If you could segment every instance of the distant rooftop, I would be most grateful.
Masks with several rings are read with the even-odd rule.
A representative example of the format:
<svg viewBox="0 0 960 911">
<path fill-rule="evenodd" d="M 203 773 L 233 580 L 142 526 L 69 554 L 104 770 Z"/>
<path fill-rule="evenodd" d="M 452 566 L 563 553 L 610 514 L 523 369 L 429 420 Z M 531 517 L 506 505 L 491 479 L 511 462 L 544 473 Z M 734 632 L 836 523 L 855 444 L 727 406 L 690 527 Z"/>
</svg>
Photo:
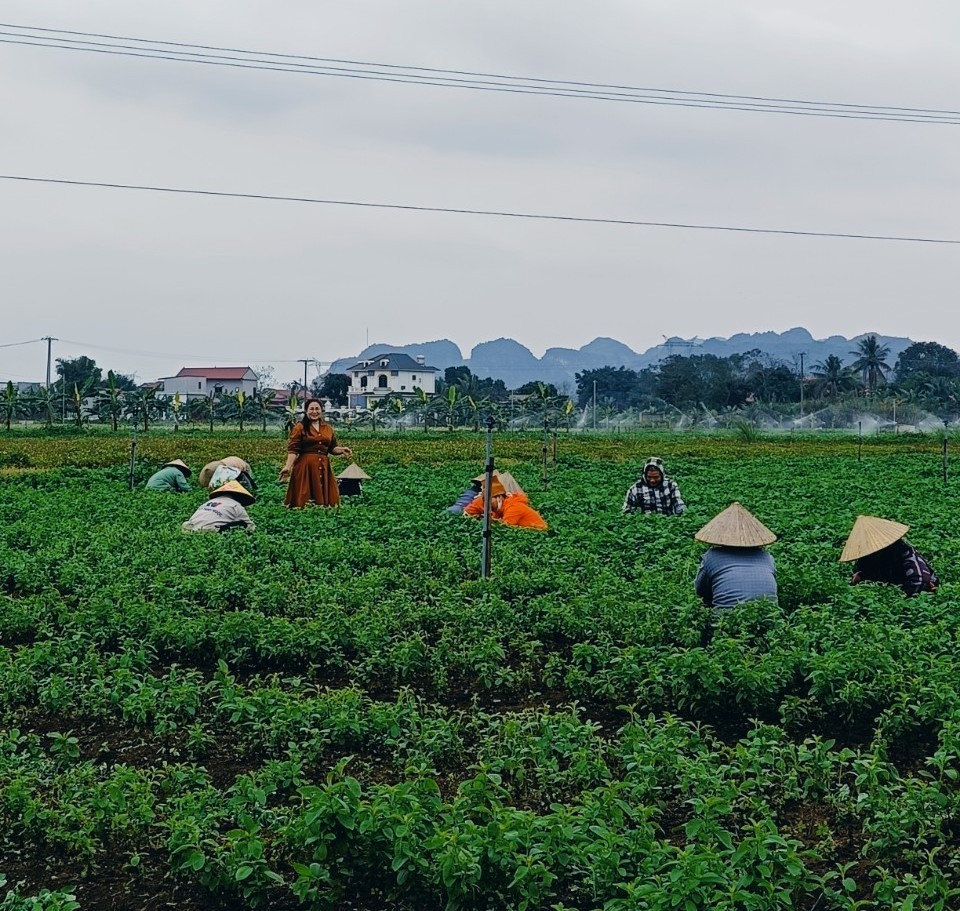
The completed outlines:
<svg viewBox="0 0 960 911">
<path fill-rule="evenodd" d="M 439 369 L 419 362 L 409 355 L 405 353 L 389 352 L 391 353 L 382 353 L 359 360 L 346 369 L 350 371 L 374 368 L 410 371 L 437 372 Z M 381 365 L 382 361 L 387 361 L 387 365 Z"/>
</svg>

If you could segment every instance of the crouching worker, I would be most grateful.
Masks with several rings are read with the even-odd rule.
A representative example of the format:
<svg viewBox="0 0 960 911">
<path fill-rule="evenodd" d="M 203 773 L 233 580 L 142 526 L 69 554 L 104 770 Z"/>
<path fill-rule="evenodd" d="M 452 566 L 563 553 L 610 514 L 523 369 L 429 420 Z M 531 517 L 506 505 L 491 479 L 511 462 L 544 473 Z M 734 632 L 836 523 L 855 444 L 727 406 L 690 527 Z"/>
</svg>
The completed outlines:
<svg viewBox="0 0 960 911">
<path fill-rule="evenodd" d="M 491 518 L 507 525 L 538 530 L 548 530 L 548 525 L 538 512 L 531 507 L 527 495 L 522 492 L 508 494 L 503 482 L 495 475 L 492 481 L 490 491 L 490 502 Z M 463 511 L 463 515 L 479 518 L 483 516 L 483 496 L 481 492 Z"/>
<path fill-rule="evenodd" d="M 249 464 L 244 460 L 234 456 L 230 456 L 206 464 L 200 472 L 198 478 L 199 485 L 204 488 L 217 489 L 228 481 L 235 480 L 249 491 L 255 493 L 257 488 L 252 476 L 252 470 Z"/>
<path fill-rule="evenodd" d="M 229 481 L 221 487 L 211 492 L 207 501 L 197 509 L 190 519 L 182 524 L 182 531 L 224 532 L 234 528 L 242 528 L 250 534 L 256 529 L 245 508 L 255 501 L 255 497 L 236 481 Z"/>
<path fill-rule="evenodd" d="M 456 515 L 462 514 L 466 508 L 475 500 L 482 489 L 482 485 L 485 477 L 481 475 L 472 479 L 469 485 L 458 498 L 455 503 L 447 508 L 447 512 Z"/>
<path fill-rule="evenodd" d="M 910 526 L 875 517 L 862 515 L 857 517 L 840 558 L 840 562 L 855 562 L 853 575 L 850 581 L 852 585 L 868 582 L 886 583 L 899 586 L 908 597 L 924 592 L 933 592 L 940 582 L 929 563 L 909 544 L 903 539 Z"/>
<path fill-rule="evenodd" d="M 696 592 L 710 608 L 729 608 L 746 601 L 764 599 L 777 603 L 778 593 L 774 560 L 764 547 L 775 542 L 777 537 L 738 502 L 734 502 L 695 534 L 696 540 L 712 545 L 703 557 L 695 581 Z"/>
<path fill-rule="evenodd" d="M 337 476 L 337 484 L 340 497 L 362 496 L 362 482 L 365 480 L 370 480 L 370 476 L 354 462 L 353 462 Z"/>
<path fill-rule="evenodd" d="M 191 473 L 190 468 L 179 458 L 166 463 L 146 481 L 146 488 L 152 490 L 174 492 L 188 492 L 190 488 L 187 479 Z"/>
<path fill-rule="evenodd" d="M 645 462 L 641 477 L 627 492 L 622 510 L 625 513 L 637 512 L 670 515 L 681 515 L 685 510 L 685 505 L 676 482 L 666 477 L 662 459 L 650 456 Z"/>
</svg>

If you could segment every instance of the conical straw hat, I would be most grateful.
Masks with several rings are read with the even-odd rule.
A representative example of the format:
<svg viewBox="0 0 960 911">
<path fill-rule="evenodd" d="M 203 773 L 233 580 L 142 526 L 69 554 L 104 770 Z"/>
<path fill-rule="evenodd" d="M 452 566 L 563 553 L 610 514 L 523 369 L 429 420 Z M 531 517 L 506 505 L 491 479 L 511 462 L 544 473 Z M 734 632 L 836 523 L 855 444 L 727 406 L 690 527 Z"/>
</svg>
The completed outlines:
<svg viewBox="0 0 960 911">
<path fill-rule="evenodd" d="M 498 473 L 499 478 L 505 489 L 507 494 L 524 493 L 522 488 L 510 472 L 504 471 Z"/>
<path fill-rule="evenodd" d="M 221 466 L 223 462 L 218 460 L 206 464 L 201 470 L 198 476 L 198 482 L 201 488 L 205 488 L 209 486 L 211 479 L 217 468 Z"/>
<path fill-rule="evenodd" d="M 352 463 L 338 475 L 337 474 L 338 479 L 346 479 L 369 480 L 371 476 L 367 475 L 355 462 Z"/>
<path fill-rule="evenodd" d="M 223 464 L 233 468 L 235 468 L 250 475 L 252 474 L 251 466 L 246 461 L 239 457 L 233 456 L 228 456 L 221 460 Z"/>
<path fill-rule="evenodd" d="M 184 461 L 178 459 L 165 462 L 163 467 L 167 467 L 170 466 L 179 468 L 185 475 L 190 476 L 191 471 Z"/>
<path fill-rule="evenodd" d="M 738 502 L 735 502 L 715 517 L 696 533 L 695 539 L 704 543 L 732 547 L 757 547 L 772 544 L 777 540 L 776 535 L 765 526 Z"/>
<path fill-rule="evenodd" d="M 216 497 L 219 494 L 229 493 L 234 494 L 243 501 L 244 505 L 249 505 L 255 501 L 255 496 L 244 488 L 242 484 L 234 480 L 230 480 L 223 485 L 210 493 L 210 498 Z"/>
<path fill-rule="evenodd" d="M 850 562 L 883 549 L 904 537 L 909 529 L 907 525 L 876 517 L 859 515 L 856 520 L 842 552 L 839 562 Z"/>
</svg>

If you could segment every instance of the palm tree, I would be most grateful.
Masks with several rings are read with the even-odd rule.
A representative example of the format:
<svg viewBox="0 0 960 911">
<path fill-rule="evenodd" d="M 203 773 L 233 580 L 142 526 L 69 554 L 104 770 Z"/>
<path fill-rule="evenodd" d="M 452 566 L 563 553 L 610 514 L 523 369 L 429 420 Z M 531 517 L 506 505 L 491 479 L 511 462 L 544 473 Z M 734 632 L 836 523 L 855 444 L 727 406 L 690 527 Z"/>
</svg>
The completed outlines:
<svg viewBox="0 0 960 911">
<path fill-rule="evenodd" d="M 960 398 L 960 385 L 954 378 L 940 376 L 931 378 L 924 386 L 924 401 L 927 408 L 941 417 L 949 412 L 955 410 Z"/>
<path fill-rule="evenodd" d="M 881 345 L 876 335 L 869 335 L 859 342 L 856 350 L 850 353 L 858 356 L 851 368 L 861 372 L 866 390 L 868 394 L 878 386 L 886 383 L 886 372 L 891 369 L 885 360 L 890 354 L 889 346 Z"/>
<path fill-rule="evenodd" d="M 813 365 L 811 373 L 814 377 L 813 393 L 822 398 L 830 398 L 855 388 L 856 382 L 852 367 L 845 366 L 837 355 L 829 355 L 826 360 Z"/>
</svg>

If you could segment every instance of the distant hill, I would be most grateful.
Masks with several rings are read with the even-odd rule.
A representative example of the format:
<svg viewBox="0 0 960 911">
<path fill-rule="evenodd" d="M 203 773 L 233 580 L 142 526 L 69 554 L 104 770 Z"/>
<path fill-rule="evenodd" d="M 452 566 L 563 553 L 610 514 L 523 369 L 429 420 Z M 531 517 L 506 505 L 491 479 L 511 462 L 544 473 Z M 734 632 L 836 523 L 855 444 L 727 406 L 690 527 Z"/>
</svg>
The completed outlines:
<svg viewBox="0 0 960 911">
<path fill-rule="evenodd" d="M 354 356 L 338 359 L 330 368 L 330 372 L 345 372 L 354 362 L 383 353 L 395 352 L 424 356 L 427 364 L 442 371 L 451 366 L 467 365 L 476 376 L 501 379 L 512 389 L 537 379 L 571 392 L 575 389 L 575 373 L 606 366 L 621 366 L 636 370 L 651 366 L 672 355 L 710 354 L 724 357 L 757 349 L 773 360 L 799 366 L 799 357 L 802 352 L 806 369 L 834 354 L 849 365 L 855 358 L 851 353 L 861 339 L 871 334 L 877 334 L 881 343 L 890 349 L 889 362 L 892 367 L 902 351 L 912 343 L 911 339 L 867 332 L 852 338 L 835 335 L 825 339 L 816 339 L 804 328 L 798 327 L 782 332 L 739 333 L 729 338 L 689 339 L 674 337 L 638 353 L 613 338 L 597 338 L 580 348 L 549 348 L 540 359 L 514 339 L 504 338 L 478 343 L 466 359 L 456 344 L 446 339 L 430 341 L 409 345 L 373 344 Z"/>
</svg>

